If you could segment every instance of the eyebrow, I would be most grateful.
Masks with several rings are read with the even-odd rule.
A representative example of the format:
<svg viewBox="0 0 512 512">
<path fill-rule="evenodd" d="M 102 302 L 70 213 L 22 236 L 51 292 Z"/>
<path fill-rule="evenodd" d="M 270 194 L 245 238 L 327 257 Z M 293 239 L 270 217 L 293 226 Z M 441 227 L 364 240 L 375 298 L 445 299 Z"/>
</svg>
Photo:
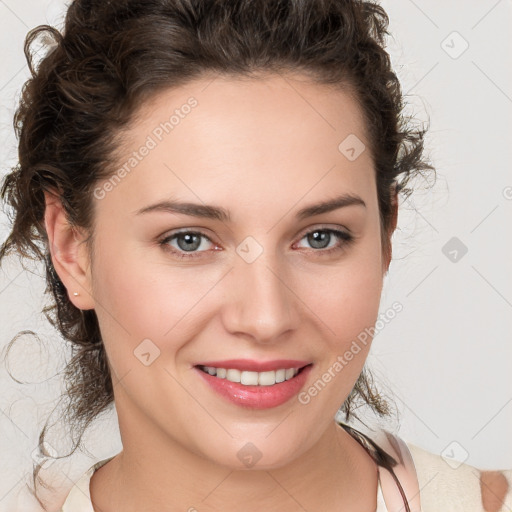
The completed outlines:
<svg viewBox="0 0 512 512">
<path fill-rule="evenodd" d="M 135 212 L 136 216 L 152 212 L 164 212 L 182 214 L 201 218 L 205 218 L 229 222 L 231 221 L 230 212 L 224 208 L 212 205 L 208 205 L 170 200 L 166 200 L 141 208 Z M 355 205 L 359 205 L 366 208 L 366 204 L 361 197 L 351 194 L 344 194 L 316 204 L 310 205 L 298 211 L 295 217 L 299 220 L 313 216 L 333 211 L 345 207 Z"/>
</svg>

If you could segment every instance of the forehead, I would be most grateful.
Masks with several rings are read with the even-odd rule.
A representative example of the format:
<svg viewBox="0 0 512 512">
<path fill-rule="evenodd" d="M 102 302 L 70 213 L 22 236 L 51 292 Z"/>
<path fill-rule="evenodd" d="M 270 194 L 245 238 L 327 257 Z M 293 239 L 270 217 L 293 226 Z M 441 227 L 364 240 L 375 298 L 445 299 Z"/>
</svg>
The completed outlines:
<svg viewBox="0 0 512 512">
<path fill-rule="evenodd" d="M 373 166 L 369 151 L 362 149 L 368 146 L 360 107 L 347 91 L 313 83 L 307 77 L 298 75 L 269 75 L 256 78 L 211 76 L 195 80 L 185 85 L 162 91 L 141 105 L 124 135 L 116 157 L 117 169 L 125 168 L 120 188 L 137 190 L 127 201 L 135 208 L 159 193 L 206 200 L 206 196 L 232 198 L 234 192 L 240 200 L 250 200 L 252 204 L 263 203 L 271 198 L 297 200 L 309 190 L 329 191 L 335 186 L 340 193 L 373 188 Z M 359 155 L 356 159 L 347 158 L 346 144 L 354 146 Z"/>
<path fill-rule="evenodd" d="M 242 138 L 249 133 L 258 133 L 259 139 L 263 139 L 265 133 L 273 134 L 280 126 L 311 137 L 314 130 L 322 132 L 331 131 L 339 136 L 357 132 L 362 139 L 366 138 L 366 129 L 360 106 L 354 98 L 350 87 L 336 87 L 314 82 L 307 76 L 296 73 L 278 74 L 261 73 L 252 77 L 233 75 L 206 75 L 184 85 L 160 91 L 140 106 L 135 112 L 133 129 L 150 130 L 156 121 L 171 121 L 173 131 L 191 113 L 209 132 L 214 127 L 217 138 L 222 136 L 221 130 L 228 124 L 244 130 L 238 132 Z M 191 109 L 186 106 L 194 100 L 197 105 Z M 230 138 L 236 137 L 237 131 L 228 132 Z M 266 123 L 266 130 L 260 131 L 262 123 Z M 201 126 L 195 125 L 196 132 Z M 174 113 L 175 120 L 171 120 Z"/>
</svg>

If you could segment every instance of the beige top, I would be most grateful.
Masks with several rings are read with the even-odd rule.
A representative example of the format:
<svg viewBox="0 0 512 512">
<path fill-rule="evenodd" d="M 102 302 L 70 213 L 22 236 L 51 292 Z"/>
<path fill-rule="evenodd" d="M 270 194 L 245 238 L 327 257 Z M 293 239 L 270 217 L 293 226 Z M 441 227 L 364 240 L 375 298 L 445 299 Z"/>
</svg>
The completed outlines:
<svg viewBox="0 0 512 512">
<path fill-rule="evenodd" d="M 109 458 L 97 463 L 88 470 L 75 484 L 72 488 L 62 508 L 59 512 L 94 512 L 90 496 L 89 485 L 93 472 L 111 459 Z M 375 512 L 389 512 L 386 507 L 379 479 L 379 483 L 377 495 L 377 508 Z"/>
<path fill-rule="evenodd" d="M 407 512 L 400 487 L 402 488 L 411 512 L 512 512 L 512 469 L 500 471 L 482 471 L 474 467 L 440 455 L 435 454 L 409 443 L 386 431 L 379 431 L 370 436 L 372 441 L 381 449 L 393 457 L 397 463 L 393 470 L 399 484 L 389 470 L 379 463 L 379 478 L 377 494 L 377 508 L 375 512 Z M 111 457 L 98 462 L 88 469 L 71 489 L 60 512 L 95 512 L 91 502 L 89 486 L 93 472 L 114 457 Z M 368 443 L 361 443 L 374 458 L 375 452 Z"/>
</svg>

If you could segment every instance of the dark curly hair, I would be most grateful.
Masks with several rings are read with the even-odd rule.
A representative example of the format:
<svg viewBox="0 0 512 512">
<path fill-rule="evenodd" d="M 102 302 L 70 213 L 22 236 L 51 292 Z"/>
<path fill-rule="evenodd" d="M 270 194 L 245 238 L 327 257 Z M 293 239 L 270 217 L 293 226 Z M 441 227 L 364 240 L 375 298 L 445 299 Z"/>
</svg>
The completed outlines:
<svg viewBox="0 0 512 512">
<path fill-rule="evenodd" d="M 414 125 L 406 114 L 401 86 L 385 49 L 389 20 L 383 8 L 372 1 L 340 0 L 75 0 L 69 5 L 62 31 L 44 24 L 28 32 L 24 48 L 31 75 L 24 85 L 13 122 L 19 143 L 19 162 L 4 178 L 0 194 L 11 210 L 5 210 L 13 227 L 0 248 L 0 262 L 13 250 L 24 258 L 43 261 L 46 269 L 46 293 L 51 293 L 51 303 L 42 311 L 70 346 L 72 356 L 64 369 L 67 408 L 64 417 L 78 438 L 71 453 L 75 451 L 87 426 L 113 402 L 113 384 L 95 310 L 78 310 L 72 303 L 52 264 L 44 223 L 45 201 L 43 191 L 57 191 L 72 225 L 86 230 L 88 247 L 92 250 L 94 221 L 92 203 L 94 184 L 114 173 L 117 137 L 133 118 L 139 107 L 158 92 L 212 74 L 254 77 L 259 71 L 275 73 L 300 72 L 317 83 L 333 85 L 351 93 L 362 110 L 375 169 L 383 251 L 390 251 L 389 236 L 392 220 L 392 186 L 407 197 L 413 191 L 406 186 L 412 176 L 435 171 L 424 156 L 423 140 L 426 129 Z M 371 374 L 364 368 L 341 410 L 348 420 L 358 402 L 368 405 L 381 416 L 389 415 L 389 404 L 375 388 Z M 40 37 L 49 49 L 36 66 L 33 57 L 32 44 Z M 38 437 L 41 448 L 45 437 L 47 422 Z M 39 466 L 33 472 L 35 482 Z"/>
</svg>

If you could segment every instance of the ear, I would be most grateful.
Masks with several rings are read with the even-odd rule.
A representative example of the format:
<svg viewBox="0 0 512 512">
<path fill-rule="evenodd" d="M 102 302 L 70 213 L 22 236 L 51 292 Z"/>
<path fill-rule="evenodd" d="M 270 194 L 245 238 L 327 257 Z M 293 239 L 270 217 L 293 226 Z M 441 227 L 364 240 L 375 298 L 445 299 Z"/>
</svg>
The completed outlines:
<svg viewBox="0 0 512 512">
<path fill-rule="evenodd" d="M 44 220 L 49 243 L 50 254 L 56 272 L 67 290 L 70 301 L 78 308 L 82 310 L 94 309 L 94 304 L 92 292 L 89 256 L 85 242 L 86 237 L 84 233 L 71 225 L 57 193 L 48 191 L 44 191 L 46 206 Z M 73 292 L 79 292 L 76 297 Z"/>
<path fill-rule="evenodd" d="M 395 230 L 397 225 L 398 215 L 398 184 L 395 180 L 392 185 L 390 193 L 391 193 L 391 206 L 392 210 L 389 228 L 388 232 L 384 235 L 388 237 L 388 245 L 389 249 L 385 255 L 384 266 L 384 272 L 387 273 L 389 269 L 389 267 L 392 257 L 392 249 L 391 238 Z"/>
</svg>

